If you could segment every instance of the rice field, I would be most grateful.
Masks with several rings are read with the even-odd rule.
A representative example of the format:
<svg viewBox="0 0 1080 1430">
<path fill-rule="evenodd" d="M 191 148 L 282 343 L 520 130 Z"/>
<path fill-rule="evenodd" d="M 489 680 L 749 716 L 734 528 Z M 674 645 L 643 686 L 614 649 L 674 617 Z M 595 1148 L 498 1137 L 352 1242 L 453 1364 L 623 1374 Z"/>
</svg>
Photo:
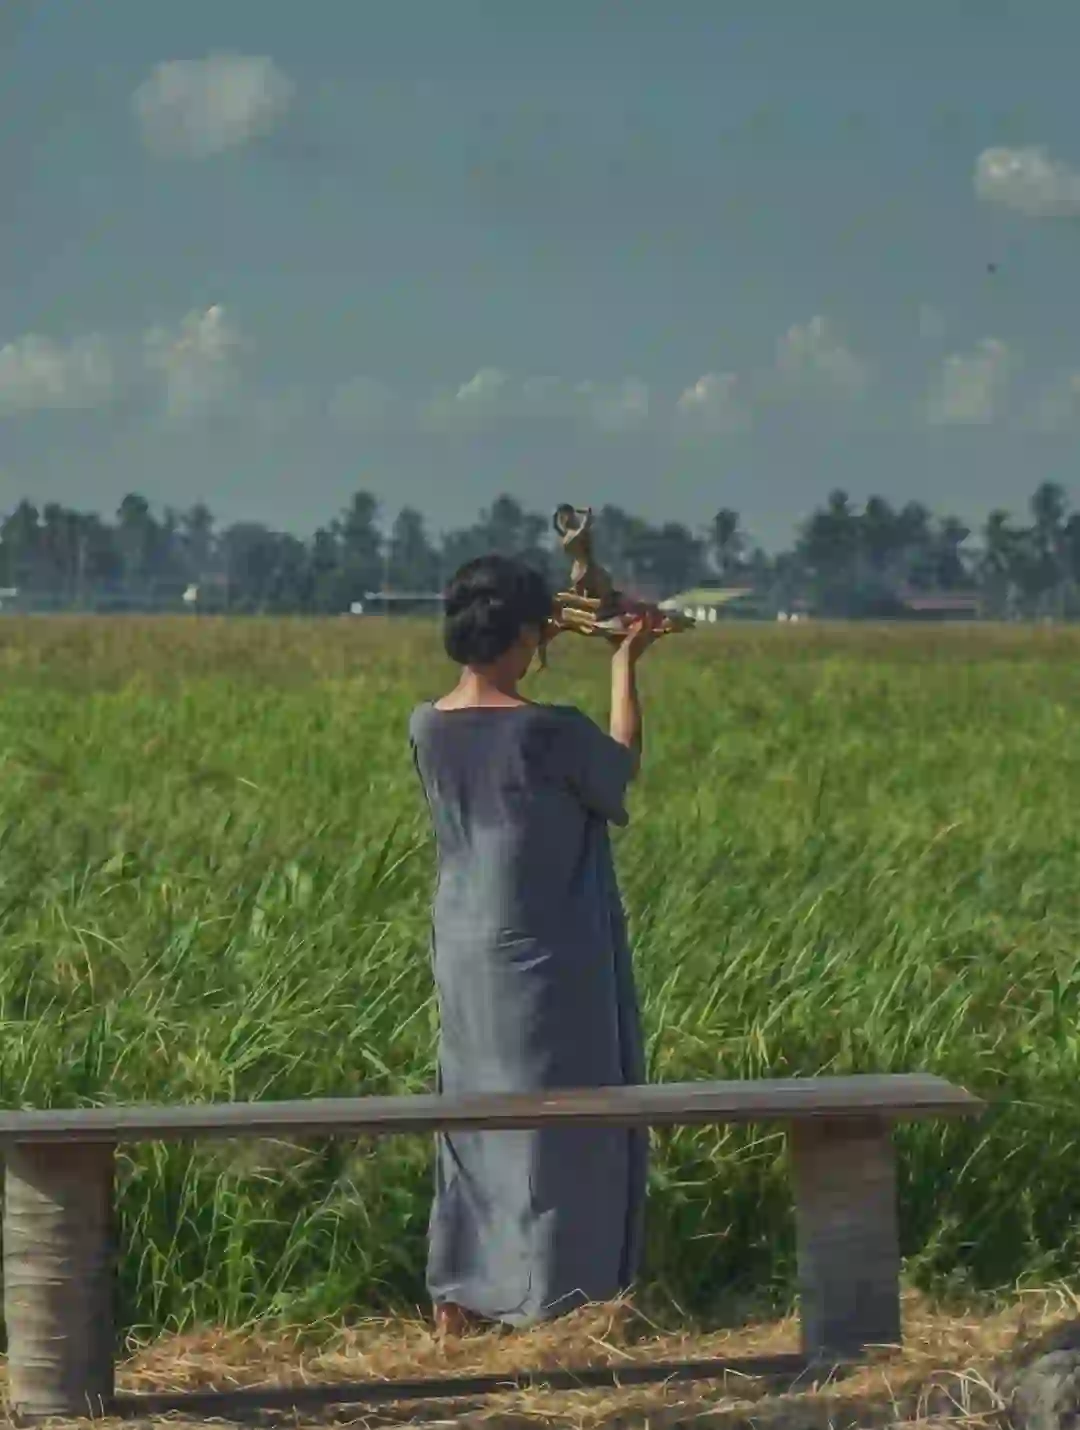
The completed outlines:
<svg viewBox="0 0 1080 1430">
<path fill-rule="evenodd" d="M 926 1069 L 960 1081 L 997 1104 L 980 1124 L 902 1130 L 902 1236 L 911 1284 L 949 1297 L 1073 1277 L 1080 1250 L 1079 944 L 1080 940 L 1080 634 L 1067 630 L 806 627 L 711 629 L 661 643 L 642 665 L 647 754 L 628 829 L 614 836 L 648 1027 L 651 1077 L 667 1079 Z M 283 1097 L 421 1090 L 430 1085 L 435 1037 L 427 942 L 432 850 L 404 734 L 411 704 L 439 692 L 450 676 L 430 622 L 8 619 L 0 623 L 0 1096 L 6 1105 Z M 122 1325 L 141 1332 L 399 1310 L 421 1304 L 430 1150 L 425 1139 L 368 1143 L 147 1148 L 121 1161 Z M 705 1128 L 657 1135 L 650 1208 L 650 1287 L 693 1317 L 749 1301 L 783 1307 L 792 1292 L 793 1238 L 781 1136 Z M 604 651 L 566 638 L 529 692 L 607 714 Z"/>
</svg>

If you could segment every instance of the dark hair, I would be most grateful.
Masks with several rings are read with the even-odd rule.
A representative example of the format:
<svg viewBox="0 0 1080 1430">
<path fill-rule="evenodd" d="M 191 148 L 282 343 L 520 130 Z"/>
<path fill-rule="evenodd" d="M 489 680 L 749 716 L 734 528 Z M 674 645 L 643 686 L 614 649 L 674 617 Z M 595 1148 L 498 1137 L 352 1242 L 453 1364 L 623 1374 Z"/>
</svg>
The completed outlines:
<svg viewBox="0 0 1080 1430">
<path fill-rule="evenodd" d="M 511 648 L 525 627 L 541 627 L 552 615 L 553 595 L 543 576 L 520 561 L 492 553 L 466 563 L 453 576 L 445 593 L 444 646 L 451 659 L 461 665 L 489 665 Z"/>
</svg>

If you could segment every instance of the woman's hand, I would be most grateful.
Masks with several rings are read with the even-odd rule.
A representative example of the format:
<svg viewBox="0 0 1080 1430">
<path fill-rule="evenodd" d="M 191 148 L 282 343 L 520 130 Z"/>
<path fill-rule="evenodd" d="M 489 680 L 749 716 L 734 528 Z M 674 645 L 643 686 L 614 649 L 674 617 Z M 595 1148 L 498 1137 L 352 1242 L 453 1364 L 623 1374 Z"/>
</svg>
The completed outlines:
<svg viewBox="0 0 1080 1430">
<path fill-rule="evenodd" d="M 620 639 L 613 656 L 613 661 L 621 661 L 633 666 L 641 656 L 655 641 L 660 633 L 659 626 L 662 619 L 660 613 L 646 612 L 637 617 L 630 626 L 625 636 Z"/>
</svg>

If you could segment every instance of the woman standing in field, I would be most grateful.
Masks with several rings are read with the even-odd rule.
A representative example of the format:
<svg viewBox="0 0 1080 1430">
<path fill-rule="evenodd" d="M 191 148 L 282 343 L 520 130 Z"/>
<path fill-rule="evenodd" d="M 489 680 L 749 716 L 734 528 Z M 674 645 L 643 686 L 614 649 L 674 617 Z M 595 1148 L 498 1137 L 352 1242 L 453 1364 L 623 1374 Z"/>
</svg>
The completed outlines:
<svg viewBox="0 0 1080 1430">
<path fill-rule="evenodd" d="M 446 595 L 444 640 L 447 652 L 463 671 L 452 692 L 413 711 L 410 741 L 435 828 L 439 873 L 433 913 L 434 967 L 440 1016 L 439 1087 L 442 1092 L 524 1091 L 642 1082 L 644 1065 L 637 998 L 606 826 L 627 824 L 624 796 L 640 765 L 641 721 L 634 666 L 655 637 L 650 620 L 639 621 L 613 654 L 610 735 L 574 708 L 534 704 L 518 693 L 553 610 L 551 592 L 538 574 L 515 561 L 492 555 L 465 565 L 452 579 Z M 456 1335 L 483 1321 L 523 1325 L 557 1316 L 587 1302 L 612 1299 L 631 1286 L 640 1262 L 648 1134 L 620 1129 L 549 1128 L 540 1130 L 453 1133 L 437 1138 L 436 1187 L 429 1232 L 428 1284 L 439 1330 Z"/>
</svg>

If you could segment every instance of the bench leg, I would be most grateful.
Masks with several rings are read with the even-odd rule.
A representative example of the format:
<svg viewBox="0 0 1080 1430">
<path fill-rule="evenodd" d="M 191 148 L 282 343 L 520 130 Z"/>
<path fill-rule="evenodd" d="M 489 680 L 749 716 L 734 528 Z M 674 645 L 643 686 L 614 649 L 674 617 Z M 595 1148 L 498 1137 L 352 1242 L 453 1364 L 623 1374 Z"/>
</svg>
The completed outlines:
<svg viewBox="0 0 1080 1430">
<path fill-rule="evenodd" d="M 800 1308 L 804 1354 L 814 1358 L 827 1355 L 856 1356 L 872 1346 L 899 1345 L 901 1337 L 895 1155 L 889 1123 L 876 1118 L 811 1120 L 793 1125 L 790 1138 L 794 1167 Z"/>
<path fill-rule="evenodd" d="M 6 1168 L 3 1219 L 3 1294 L 8 1343 L 9 1403 L 13 1415 L 26 1420 L 55 1416 L 71 1417 L 100 1414 L 114 1397 L 113 1224 L 113 1146 L 59 1143 L 11 1145 L 5 1151 Z"/>
</svg>

